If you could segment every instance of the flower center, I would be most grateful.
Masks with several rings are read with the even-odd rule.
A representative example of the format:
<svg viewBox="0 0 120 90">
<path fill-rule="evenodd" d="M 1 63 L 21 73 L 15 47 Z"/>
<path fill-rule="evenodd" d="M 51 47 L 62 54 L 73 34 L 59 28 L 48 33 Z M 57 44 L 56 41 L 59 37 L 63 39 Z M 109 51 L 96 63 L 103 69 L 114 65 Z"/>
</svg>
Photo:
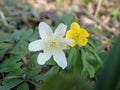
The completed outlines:
<svg viewBox="0 0 120 90">
<path fill-rule="evenodd" d="M 52 42 L 48 45 L 50 45 L 50 47 L 56 47 L 57 43 L 56 42 Z"/>
<path fill-rule="evenodd" d="M 59 48 L 59 42 L 56 42 L 56 41 L 52 39 L 52 41 L 51 39 L 49 43 L 48 44 L 48 49 L 50 50 L 54 50 L 58 48 Z"/>
</svg>

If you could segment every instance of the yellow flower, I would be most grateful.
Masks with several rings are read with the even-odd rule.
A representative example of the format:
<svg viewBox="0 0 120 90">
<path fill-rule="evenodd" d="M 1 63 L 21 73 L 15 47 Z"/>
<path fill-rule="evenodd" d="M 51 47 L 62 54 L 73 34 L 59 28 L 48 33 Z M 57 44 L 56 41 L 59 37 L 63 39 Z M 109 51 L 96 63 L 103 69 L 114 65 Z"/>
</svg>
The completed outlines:
<svg viewBox="0 0 120 90">
<path fill-rule="evenodd" d="M 66 33 L 66 38 L 69 38 L 73 40 L 74 41 L 71 45 L 70 43 L 70 46 L 75 46 L 77 44 L 81 46 L 85 46 L 86 45 L 88 41 L 87 37 L 89 37 L 89 33 L 87 32 L 88 31 L 83 28 L 80 28 L 79 24 L 75 22 L 74 21 L 71 25 L 70 30 L 69 29 Z"/>
</svg>

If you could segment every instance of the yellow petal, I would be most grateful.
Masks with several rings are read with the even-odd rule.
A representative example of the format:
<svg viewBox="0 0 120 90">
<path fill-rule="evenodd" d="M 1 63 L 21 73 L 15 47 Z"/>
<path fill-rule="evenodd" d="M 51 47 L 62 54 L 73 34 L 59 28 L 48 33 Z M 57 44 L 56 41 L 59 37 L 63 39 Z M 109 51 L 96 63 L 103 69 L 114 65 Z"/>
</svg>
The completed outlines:
<svg viewBox="0 0 120 90">
<path fill-rule="evenodd" d="M 88 31 L 83 28 L 80 28 L 80 32 L 81 36 L 85 37 L 89 37 L 89 33 L 87 32 Z"/>
<path fill-rule="evenodd" d="M 82 28 L 80 28 L 79 24 L 75 22 L 74 21 L 71 25 L 70 30 L 69 29 L 66 33 L 66 38 L 69 38 L 73 40 L 74 42 L 71 44 L 69 45 L 73 47 L 74 46 L 77 44 L 81 46 L 85 46 L 86 45 L 88 41 L 87 36 L 88 38 L 89 34 L 86 29 Z"/>
<path fill-rule="evenodd" d="M 74 22 L 71 24 L 71 25 L 70 29 L 75 31 L 76 30 L 80 30 L 80 25 L 78 23 Z"/>
<path fill-rule="evenodd" d="M 87 44 L 88 40 L 88 39 L 84 37 L 80 37 L 79 41 L 78 42 L 79 45 L 81 46 L 85 46 Z"/>
<path fill-rule="evenodd" d="M 73 38 L 73 31 L 72 30 L 68 30 L 66 33 L 66 38 Z"/>
<path fill-rule="evenodd" d="M 74 37 L 75 36 L 75 32 L 72 30 L 68 30 L 66 33 L 66 38 L 69 38 L 73 40 L 74 41 L 72 44 L 68 44 L 73 47 L 74 46 L 76 45 L 76 41 Z"/>
</svg>

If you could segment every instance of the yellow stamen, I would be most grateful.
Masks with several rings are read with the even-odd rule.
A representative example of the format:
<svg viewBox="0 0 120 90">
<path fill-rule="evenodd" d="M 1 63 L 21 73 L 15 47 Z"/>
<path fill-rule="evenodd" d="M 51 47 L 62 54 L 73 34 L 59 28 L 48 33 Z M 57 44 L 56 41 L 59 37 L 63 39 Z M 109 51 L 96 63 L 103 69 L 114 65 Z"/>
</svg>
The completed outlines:
<svg viewBox="0 0 120 90">
<path fill-rule="evenodd" d="M 54 50 L 60 47 L 59 43 L 53 39 L 51 39 L 50 42 L 47 43 L 48 49 L 50 50 Z"/>
</svg>

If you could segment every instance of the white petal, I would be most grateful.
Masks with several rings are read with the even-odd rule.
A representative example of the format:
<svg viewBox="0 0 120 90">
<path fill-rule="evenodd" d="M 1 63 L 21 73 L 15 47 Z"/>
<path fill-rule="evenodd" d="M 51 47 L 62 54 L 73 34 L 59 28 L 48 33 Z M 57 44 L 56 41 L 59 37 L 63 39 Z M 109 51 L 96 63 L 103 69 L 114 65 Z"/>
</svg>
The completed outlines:
<svg viewBox="0 0 120 90">
<path fill-rule="evenodd" d="M 68 45 L 74 42 L 73 41 L 73 40 L 67 38 L 64 38 L 60 39 L 59 43 L 60 41 L 60 48 L 64 49 L 68 49 Z"/>
<path fill-rule="evenodd" d="M 67 27 L 65 24 L 61 23 L 62 24 L 59 24 L 55 31 L 55 35 L 54 33 L 55 36 L 63 37 L 65 34 Z"/>
<path fill-rule="evenodd" d="M 31 51 L 38 51 L 42 49 L 43 49 L 43 44 L 42 40 L 35 40 L 37 41 L 33 41 L 28 45 L 28 49 Z"/>
<path fill-rule="evenodd" d="M 64 52 L 62 50 L 58 50 L 53 53 L 53 57 L 56 63 L 63 69 L 65 69 L 66 65 L 67 67 L 67 62 Z"/>
<path fill-rule="evenodd" d="M 72 44 L 73 42 L 73 40 L 68 38 L 64 38 L 65 42 L 68 44 Z"/>
<path fill-rule="evenodd" d="M 52 32 L 51 28 L 47 23 L 41 22 L 39 25 L 39 33 L 41 38 L 45 40 L 48 39 L 48 38 L 53 36 L 53 30 Z"/>
<path fill-rule="evenodd" d="M 45 62 L 49 60 L 51 58 L 52 54 L 50 52 L 46 51 L 43 52 L 45 53 L 40 53 L 38 56 L 37 60 L 38 64 L 42 65 L 46 63 Z"/>
</svg>

